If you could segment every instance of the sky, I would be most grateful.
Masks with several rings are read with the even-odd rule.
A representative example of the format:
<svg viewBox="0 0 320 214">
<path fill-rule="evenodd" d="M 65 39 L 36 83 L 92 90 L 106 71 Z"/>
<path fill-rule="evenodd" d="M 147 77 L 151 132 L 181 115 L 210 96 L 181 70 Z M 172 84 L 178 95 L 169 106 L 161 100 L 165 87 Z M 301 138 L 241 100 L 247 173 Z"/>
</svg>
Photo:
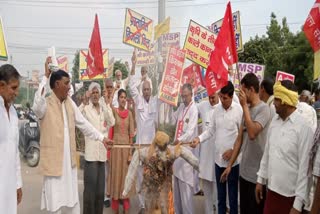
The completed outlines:
<svg viewBox="0 0 320 214">
<path fill-rule="evenodd" d="M 125 8 L 130 8 L 154 20 L 154 24 L 158 22 L 158 0 L 0 0 L 0 15 L 2 19 L 10 59 L 6 62 L 0 61 L 0 65 L 6 63 L 12 63 L 23 76 L 31 75 L 31 70 L 39 70 L 43 73 L 45 60 L 49 47 L 54 46 L 56 50 L 56 56 L 67 55 L 69 62 L 69 68 L 71 71 L 75 50 L 88 48 L 93 26 L 95 13 L 98 13 L 102 46 L 110 49 L 109 57 L 130 61 L 133 48 L 122 43 L 122 39 L 125 14 Z M 299 32 L 315 0 L 231 0 L 232 12 L 240 10 L 240 17 L 243 43 L 256 35 L 264 35 L 269 24 L 271 12 L 275 13 L 279 22 L 286 16 L 291 32 Z M 183 45 L 190 19 L 202 25 L 207 26 L 222 18 L 225 11 L 227 0 L 163 0 L 166 6 L 165 15 L 171 17 L 171 32 L 181 32 L 181 38 L 180 45 Z"/>
</svg>

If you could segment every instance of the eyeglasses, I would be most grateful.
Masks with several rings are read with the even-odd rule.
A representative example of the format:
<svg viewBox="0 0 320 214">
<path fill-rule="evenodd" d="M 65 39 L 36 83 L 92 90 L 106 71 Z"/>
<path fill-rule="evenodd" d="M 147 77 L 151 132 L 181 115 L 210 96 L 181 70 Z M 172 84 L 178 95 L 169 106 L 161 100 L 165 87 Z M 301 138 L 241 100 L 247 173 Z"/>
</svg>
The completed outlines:
<svg viewBox="0 0 320 214">
<path fill-rule="evenodd" d="M 109 88 L 113 88 L 113 86 L 106 86 L 107 90 Z"/>
</svg>

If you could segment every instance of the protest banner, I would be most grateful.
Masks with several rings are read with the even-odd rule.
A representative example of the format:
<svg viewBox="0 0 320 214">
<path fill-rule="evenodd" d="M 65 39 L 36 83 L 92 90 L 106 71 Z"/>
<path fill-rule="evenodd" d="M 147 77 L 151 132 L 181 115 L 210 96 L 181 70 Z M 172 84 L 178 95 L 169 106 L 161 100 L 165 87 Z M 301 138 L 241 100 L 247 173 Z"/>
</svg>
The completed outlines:
<svg viewBox="0 0 320 214">
<path fill-rule="evenodd" d="M 106 71 L 106 77 L 109 78 L 113 76 L 114 64 L 114 57 L 113 57 L 109 60 L 108 65 L 108 67 Z"/>
<path fill-rule="evenodd" d="M 63 70 L 67 72 L 68 72 L 68 59 L 66 55 L 62 55 L 64 56 L 59 56 L 57 59 L 59 69 Z"/>
<path fill-rule="evenodd" d="M 242 52 L 243 50 L 242 35 L 241 30 L 240 17 L 240 13 L 241 12 L 237 11 L 233 13 L 232 12 L 234 30 L 235 37 L 236 43 L 237 52 Z M 211 24 L 212 25 L 208 27 L 215 35 L 216 36 L 217 36 L 219 32 L 222 25 L 223 19 L 220 19 L 220 20 Z"/>
<path fill-rule="evenodd" d="M 3 25 L 2 19 L 0 16 L 0 60 L 2 60 L 7 61 L 8 57 L 7 48 L 5 37 Z"/>
<path fill-rule="evenodd" d="M 287 73 L 282 71 L 277 71 L 276 76 L 276 81 L 289 80 L 293 82 L 294 83 L 295 76 L 292 74 Z"/>
<path fill-rule="evenodd" d="M 154 37 L 155 42 L 161 35 L 169 33 L 170 29 L 170 17 L 167 17 L 164 21 L 159 24 L 155 26 Z"/>
<path fill-rule="evenodd" d="M 207 67 L 209 63 L 209 58 L 212 51 L 214 47 L 215 36 L 214 33 L 192 20 L 190 20 L 190 21 L 185 41 L 183 49 L 186 51 L 186 58 L 201 66 L 205 68 L 207 68 Z"/>
<path fill-rule="evenodd" d="M 239 89 L 240 85 L 240 81 L 247 73 L 254 73 L 258 78 L 260 83 L 263 80 L 264 76 L 265 67 L 266 66 L 257 64 L 249 63 L 238 62 L 238 64 L 240 80 L 238 78 L 238 75 L 236 71 L 233 72 L 233 78 L 232 78 L 235 89 Z"/>
<path fill-rule="evenodd" d="M 160 87 L 159 95 L 159 99 L 169 104 L 170 105 L 177 106 L 179 94 L 182 75 L 183 71 L 183 67 L 185 58 L 185 50 L 181 50 L 174 48 L 170 48 L 167 57 L 166 64 L 164 72 L 162 81 Z"/>
<path fill-rule="evenodd" d="M 91 79 L 88 77 L 87 72 L 87 66 L 86 57 L 88 53 L 88 50 L 80 50 L 79 57 L 79 80 L 83 81 L 84 80 L 90 80 L 101 79 L 109 77 L 108 75 L 107 77 L 108 61 L 108 56 L 109 52 L 108 49 L 103 49 L 102 51 L 103 55 L 104 73 L 102 74 L 100 74 Z"/>
<path fill-rule="evenodd" d="M 138 49 L 136 53 L 137 59 L 136 65 L 139 66 L 151 65 L 156 63 L 156 60 L 154 44 L 151 44 L 151 47 L 149 51 L 148 52 L 140 49 Z"/>
<path fill-rule="evenodd" d="M 314 53 L 314 71 L 313 80 L 316 80 L 320 78 L 320 50 L 318 50 L 318 51 Z"/>
<path fill-rule="evenodd" d="M 169 33 L 162 35 L 161 39 L 162 43 L 162 47 L 161 54 L 164 59 L 167 55 L 167 53 L 170 47 L 175 47 L 176 49 L 180 49 L 180 33 L 178 32 L 174 33 Z"/>
<path fill-rule="evenodd" d="M 153 22 L 151 19 L 144 16 L 132 10 L 127 8 L 126 10 L 123 37 L 123 43 L 133 46 L 146 51 L 150 51 L 149 50 L 151 46 L 152 38 L 153 26 Z"/>
</svg>

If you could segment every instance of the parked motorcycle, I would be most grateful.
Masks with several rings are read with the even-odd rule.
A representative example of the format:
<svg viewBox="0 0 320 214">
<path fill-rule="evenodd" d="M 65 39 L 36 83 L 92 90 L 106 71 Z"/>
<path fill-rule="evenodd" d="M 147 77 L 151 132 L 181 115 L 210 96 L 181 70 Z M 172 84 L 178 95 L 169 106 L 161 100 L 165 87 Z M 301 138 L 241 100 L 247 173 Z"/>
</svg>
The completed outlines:
<svg viewBox="0 0 320 214">
<path fill-rule="evenodd" d="M 21 122 L 19 129 L 19 150 L 21 155 L 26 159 L 27 163 L 30 167 L 35 167 L 38 165 L 40 158 L 40 130 L 38 120 L 35 114 L 31 111 L 30 111 L 26 113 L 26 120 L 22 121 Z"/>
</svg>

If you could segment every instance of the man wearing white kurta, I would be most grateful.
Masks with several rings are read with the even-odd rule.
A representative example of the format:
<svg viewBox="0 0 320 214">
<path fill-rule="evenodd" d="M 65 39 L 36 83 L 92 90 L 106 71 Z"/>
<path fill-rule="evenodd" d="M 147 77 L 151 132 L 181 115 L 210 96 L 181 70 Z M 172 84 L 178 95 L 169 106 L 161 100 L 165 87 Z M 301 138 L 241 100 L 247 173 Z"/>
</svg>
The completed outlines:
<svg viewBox="0 0 320 214">
<path fill-rule="evenodd" d="M 48 211 L 60 214 L 64 209 L 69 213 L 76 214 L 80 214 L 80 207 L 78 193 L 76 158 L 75 125 L 89 138 L 106 143 L 107 139 L 92 126 L 82 115 L 80 111 L 68 95 L 70 87 L 70 79 L 68 74 L 61 70 L 52 73 L 48 68 L 48 63 L 52 60 L 48 57 L 45 64 L 45 75 L 35 95 L 33 107 L 34 112 L 40 120 L 40 129 L 41 133 L 40 142 L 40 154 L 41 152 L 40 166 L 44 179 L 41 204 L 41 209 L 47 209 Z M 50 75 L 50 87 L 54 92 L 46 98 L 44 90 Z"/>
<path fill-rule="evenodd" d="M 131 73 L 129 79 L 129 87 L 130 93 L 134 101 L 135 105 L 135 110 L 137 129 L 137 137 L 136 144 L 151 144 L 155 136 L 157 112 L 157 98 L 151 96 L 151 86 L 149 81 L 143 81 L 142 86 L 142 94 L 140 94 L 140 79 L 135 78 L 135 70 L 136 58 L 134 53 L 132 60 L 132 64 Z M 145 208 L 143 195 L 140 192 L 143 179 L 143 166 L 139 165 L 137 176 L 136 189 L 138 193 L 140 208 Z"/>
<path fill-rule="evenodd" d="M 83 208 L 83 214 L 89 214 L 93 213 L 98 214 L 102 214 L 104 205 L 105 175 L 105 163 L 107 160 L 107 151 L 103 144 L 98 141 L 92 140 L 85 136 L 85 155 L 84 178 Z M 86 106 L 84 103 L 79 106 L 79 108 L 84 117 L 98 130 L 106 137 L 108 137 L 108 133 L 109 127 L 114 126 L 115 120 L 109 102 L 107 105 L 108 100 L 103 99 L 99 101 L 101 94 L 101 88 L 99 84 L 95 82 L 92 82 L 89 87 L 90 101 Z"/>
<path fill-rule="evenodd" d="M 212 137 L 200 144 L 200 162 L 199 167 L 200 171 L 199 176 L 202 182 L 205 199 L 205 214 L 212 214 L 214 211 L 214 206 L 216 206 L 216 193 L 215 188 L 216 190 L 215 171 L 215 152 L 214 135 Z M 204 132 L 208 129 L 210 122 L 211 115 L 212 115 L 216 106 L 219 102 L 219 98 L 217 93 L 209 96 L 209 100 L 202 101 L 201 103 L 197 104 L 198 109 L 200 116 L 202 120 L 202 132 Z"/>
<path fill-rule="evenodd" d="M 176 214 L 187 214 L 194 213 L 193 198 L 193 189 L 195 186 L 195 174 L 192 167 L 182 158 L 178 158 L 174 163 L 173 167 L 174 179 L 174 205 Z M 196 106 L 192 100 L 192 86 L 188 83 L 183 85 L 182 90 L 182 98 L 183 102 L 172 116 L 173 122 L 176 122 L 177 126 L 176 131 L 176 142 L 191 142 L 197 136 L 198 132 L 197 126 L 198 118 L 198 110 Z M 187 148 L 193 150 L 193 152 L 198 158 L 198 148 L 193 149 Z"/>
<path fill-rule="evenodd" d="M 16 69 L 12 66 L 7 64 L 0 67 L 0 142 L 0 150 L 2 153 L 0 157 L 0 173 L 1 177 L 0 188 L 0 212 L 7 214 L 17 214 L 17 206 L 21 201 L 22 195 L 22 191 L 21 189 L 22 185 L 19 154 L 18 147 L 19 136 L 18 125 L 18 120 L 17 113 L 12 104 L 15 98 L 18 94 L 19 86 L 19 80 L 20 76 Z"/>
</svg>

